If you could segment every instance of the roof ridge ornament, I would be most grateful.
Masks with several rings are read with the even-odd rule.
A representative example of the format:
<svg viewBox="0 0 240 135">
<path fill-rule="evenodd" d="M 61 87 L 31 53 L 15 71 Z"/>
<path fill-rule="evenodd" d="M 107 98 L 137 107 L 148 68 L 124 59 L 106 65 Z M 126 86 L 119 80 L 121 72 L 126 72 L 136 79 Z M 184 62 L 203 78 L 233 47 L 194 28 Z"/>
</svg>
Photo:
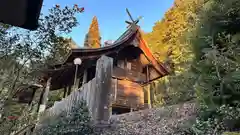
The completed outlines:
<svg viewBox="0 0 240 135">
<path fill-rule="evenodd" d="M 137 25 L 137 24 L 140 20 L 141 18 L 142 20 L 142 16 L 138 17 L 135 21 L 133 18 L 128 9 L 127 7 L 126 10 L 126 11 L 131 21 L 124 21 L 128 24 L 130 24 L 126 27 L 128 28 L 132 25 Z"/>
</svg>

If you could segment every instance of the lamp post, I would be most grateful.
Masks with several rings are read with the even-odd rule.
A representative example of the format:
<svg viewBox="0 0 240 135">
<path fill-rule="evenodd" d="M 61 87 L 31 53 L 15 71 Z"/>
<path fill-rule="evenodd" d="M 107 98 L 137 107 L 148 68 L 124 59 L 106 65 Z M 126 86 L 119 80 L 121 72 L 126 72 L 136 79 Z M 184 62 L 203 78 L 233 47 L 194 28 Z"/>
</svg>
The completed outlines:
<svg viewBox="0 0 240 135">
<path fill-rule="evenodd" d="M 74 88 L 78 88 L 76 86 L 77 76 L 78 70 L 78 66 L 82 64 L 82 60 L 79 58 L 75 58 L 74 61 L 74 63 L 76 67 L 75 71 L 74 84 Z"/>
</svg>

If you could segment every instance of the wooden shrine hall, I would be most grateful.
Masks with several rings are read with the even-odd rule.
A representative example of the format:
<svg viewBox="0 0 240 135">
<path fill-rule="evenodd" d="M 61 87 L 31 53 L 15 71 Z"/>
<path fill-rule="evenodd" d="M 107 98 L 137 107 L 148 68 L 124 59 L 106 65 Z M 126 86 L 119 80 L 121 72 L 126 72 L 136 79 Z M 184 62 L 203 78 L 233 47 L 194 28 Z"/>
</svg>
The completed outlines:
<svg viewBox="0 0 240 135">
<path fill-rule="evenodd" d="M 143 87 L 148 84 L 155 80 L 167 75 L 169 70 L 161 63 L 156 60 L 147 45 L 142 36 L 140 28 L 136 23 L 131 23 L 128 28 L 112 45 L 99 48 L 88 48 L 72 49 L 65 61 L 63 63 L 49 67 L 44 73 L 45 82 L 47 82 L 47 79 L 51 77 L 51 82 L 50 89 L 51 91 L 55 90 L 64 89 L 65 96 L 71 93 L 72 89 L 77 89 L 95 77 L 96 67 L 96 63 L 99 58 L 104 55 L 113 58 L 113 72 L 112 76 L 113 80 L 113 88 L 116 94 L 115 96 L 116 100 L 112 105 L 113 113 L 116 108 L 120 112 L 119 108 L 131 109 L 135 109 L 137 110 L 143 108 L 146 103 L 151 103 L 147 100 L 150 100 L 150 92 L 143 89 Z M 73 61 L 77 58 L 81 59 L 81 65 L 75 65 Z"/>
<path fill-rule="evenodd" d="M 78 90 L 82 86 L 90 81 L 95 77 L 96 69 L 96 64 L 98 60 L 101 56 L 106 56 L 112 58 L 113 62 L 112 81 L 112 93 L 114 93 L 114 98 L 115 98 L 111 104 L 112 112 L 117 114 L 120 113 L 128 112 L 131 110 L 136 110 L 143 109 L 146 105 L 150 106 L 151 102 L 150 95 L 150 88 L 147 89 L 143 88 L 153 81 L 158 79 L 169 74 L 169 69 L 155 58 L 148 47 L 142 36 L 140 27 L 136 24 L 139 20 L 134 21 L 128 11 L 128 13 L 132 21 L 131 22 L 126 21 L 129 25 L 127 30 L 111 45 L 98 48 L 86 48 L 72 49 L 65 60 L 59 64 L 50 66 L 42 72 L 43 76 L 40 83 L 42 86 L 49 87 L 50 91 L 60 90 L 64 90 L 64 94 L 63 99 L 70 95 L 72 91 Z M 80 61 L 79 65 L 75 65 L 74 61 L 77 59 Z M 40 102 L 46 102 L 45 100 Z"/>
</svg>

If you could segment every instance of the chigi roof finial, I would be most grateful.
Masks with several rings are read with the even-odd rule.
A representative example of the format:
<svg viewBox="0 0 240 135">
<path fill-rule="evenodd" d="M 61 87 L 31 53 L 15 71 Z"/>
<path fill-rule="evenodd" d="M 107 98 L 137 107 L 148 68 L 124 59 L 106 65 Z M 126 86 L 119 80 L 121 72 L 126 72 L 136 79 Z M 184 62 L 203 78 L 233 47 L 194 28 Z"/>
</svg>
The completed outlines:
<svg viewBox="0 0 240 135">
<path fill-rule="evenodd" d="M 128 28 L 130 25 L 136 25 L 140 20 L 141 18 L 142 20 L 142 16 L 138 17 L 135 21 L 133 18 L 130 13 L 128 9 L 126 7 L 126 11 L 131 21 L 132 22 L 128 21 L 124 21 L 128 24 L 129 24 Z"/>
</svg>

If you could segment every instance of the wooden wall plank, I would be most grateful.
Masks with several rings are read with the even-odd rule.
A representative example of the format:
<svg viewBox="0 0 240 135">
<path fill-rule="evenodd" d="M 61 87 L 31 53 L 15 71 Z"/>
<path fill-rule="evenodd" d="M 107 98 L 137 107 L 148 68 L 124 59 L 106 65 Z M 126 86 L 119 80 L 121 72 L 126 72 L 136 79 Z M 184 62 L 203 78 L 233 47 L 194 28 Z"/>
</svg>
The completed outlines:
<svg viewBox="0 0 240 135">
<path fill-rule="evenodd" d="M 132 82 L 127 80 L 117 80 L 117 91 L 116 100 L 112 103 L 119 106 L 126 106 L 130 108 L 135 108 L 144 104 L 144 95 L 143 88 L 137 83 Z"/>
<path fill-rule="evenodd" d="M 142 74 L 142 73 L 130 70 L 125 70 L 121 68 L 117 67 L 114 67 L 113 71 L 113 75 L 111 75 L 115 78 L 121 79 L 125 79 L 130 80 L 134 82 L 145 82 L 146 80 L 146 75 Z"/>
</svg>

